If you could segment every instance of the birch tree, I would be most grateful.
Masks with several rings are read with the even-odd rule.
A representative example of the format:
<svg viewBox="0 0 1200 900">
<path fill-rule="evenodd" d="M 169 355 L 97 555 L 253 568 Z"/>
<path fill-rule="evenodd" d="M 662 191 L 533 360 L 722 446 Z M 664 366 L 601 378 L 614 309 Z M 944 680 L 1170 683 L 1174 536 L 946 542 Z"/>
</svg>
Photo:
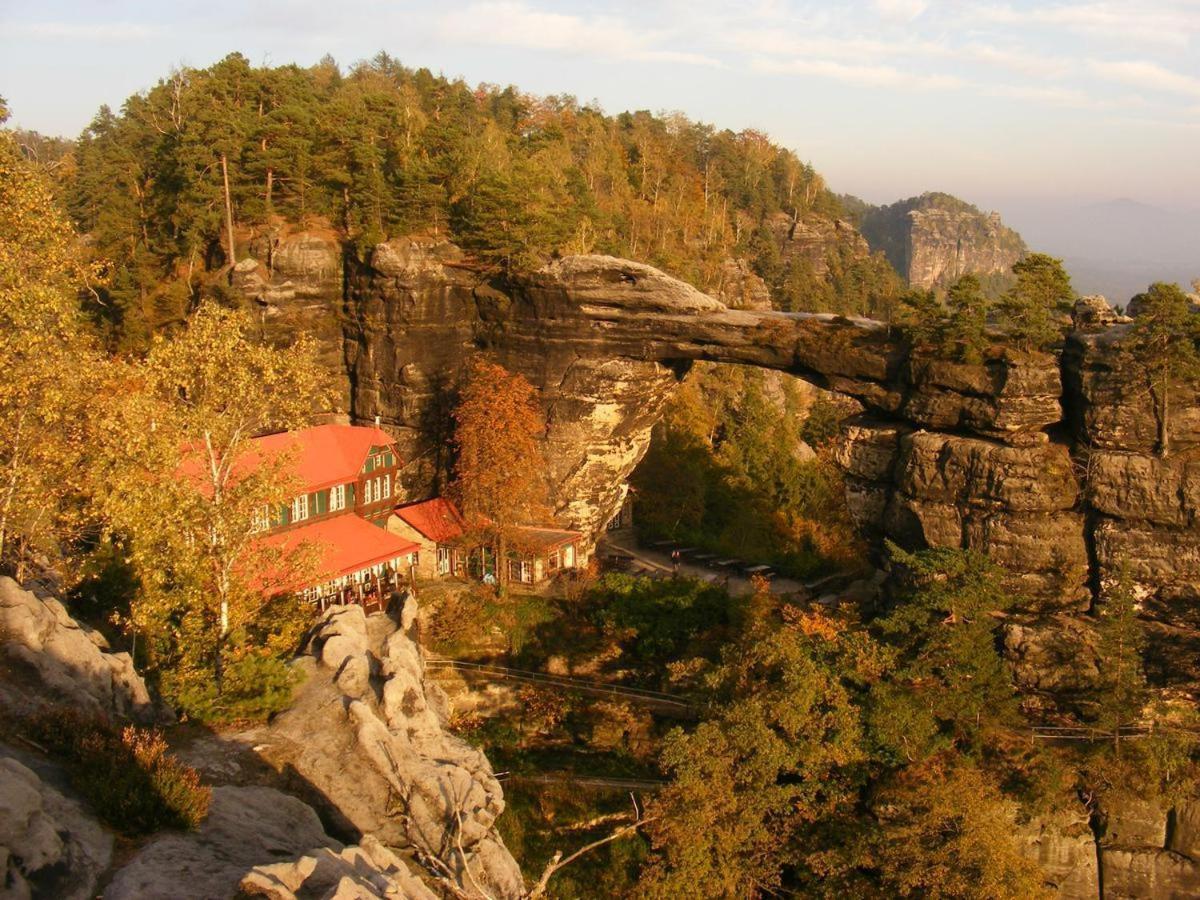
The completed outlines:
<svg viewBox="0 0 1200 900">
<path fill-rule="evenodd" d="M 318 548 L 261 540 L 271 513 L 304 489 L 295 476 L 291 453 L 265 455 L 252 444 L 256 435 L 303 426 L 332 402 L 326 376 L 316 360 L 316 346 L 308 337 L 283 350 L 259 344 L 248 337 L 252 324 L 244 314 L 206 304 L 194 314 L 185 331 L 171 339 L 158 338 L 145 360 L 126 366 L 120 398 L 104 426 L 106 490 L 99 499 L 113 532 L 127 540 L 129 559 L 141 580 L 143 592 L 132 613 L 138 631 L 157 638 L 158 659 L 180 694 L 199 682 L 214 679 L 219 693 L 226 657 L 252 651 L 282 651 L 297 634 L 272 619 L 272 598 L 315 577 Z"/>
</svg>

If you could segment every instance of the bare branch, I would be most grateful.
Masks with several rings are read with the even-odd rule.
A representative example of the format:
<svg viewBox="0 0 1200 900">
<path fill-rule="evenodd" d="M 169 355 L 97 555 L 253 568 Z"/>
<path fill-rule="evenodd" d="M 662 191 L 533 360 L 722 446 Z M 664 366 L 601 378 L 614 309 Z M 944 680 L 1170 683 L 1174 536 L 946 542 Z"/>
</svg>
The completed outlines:
<svg viewBox="0 0 1200 900">
<path fill-rule="evenodd" d="M 645 817 L 640 809 L 635 796 L 630 794 L 634 809 L 634 822 L 616 829 L 608 835 L 584 846 L 563 859 L 562 851 L 557 851 L 547 864 L 539 880 L 525 895 L 525 900 L 534 900 L 544 896 L 551 877 L 560 870 L 593 850 L 633 833 L 646 824 L 656 820 L 657 816 Z"/>
</svg>

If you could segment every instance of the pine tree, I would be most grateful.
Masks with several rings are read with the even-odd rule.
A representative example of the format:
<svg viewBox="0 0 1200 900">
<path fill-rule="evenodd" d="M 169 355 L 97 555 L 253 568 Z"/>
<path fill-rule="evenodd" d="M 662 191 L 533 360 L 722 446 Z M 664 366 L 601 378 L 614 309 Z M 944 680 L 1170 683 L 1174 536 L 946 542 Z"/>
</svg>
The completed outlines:
<svg viewBox="0 0 1200 900">
<path fill-rule="evenodd" d="M 1120 344 L 1119 364 L 1134 384 L 1139 384 L 1151 397 L 1157 428 L 1157 453 L 1164 458 L 1170 455 L 1170 419 L 1172 394 L 1182 385 L 1193 385 L 1200 380 L 1200 315 L 1193 311 L 1188 296 L 1176 285 L 1159 282 L 1152 285 L 1148 291 L 1134 298 L 1138 312 L 1128 338 Z"/>
<path fill-rule="evenodd" d="M 988 304 L 978 277 L 969 274 L 958 278 L 948 291 L 946 301 L 948 312 L 943 331 L 943 340 L 947 349 L 963 362 L 978 365 L 982 360 L 982 355 L 988 344 L 986 331 Z"/>
<path fill-rule="evenodd" d="M 1113 733 L 1115 751 L 1120 755 L 1120 729 L 1136 721 L 1147 699 L 1147 687 L 1142 664 L 1142 655 L 1147 638 L 1138 618 L 1136 596 L 1132 574 L 1128 561 L 1123 561 L 1116 575 L 1107 586 L 1100 609 L 1098 656 L 1101 674 L 1097 721 L 1101 728 Z"/>
<path fill-rule="evenodd" d="M 1010 342 L 1023 349 L 1030 350 L 1044 349 L 1061 340 L 1064 327 L 1071 310 L 1075 295 L 1061 260 L 1042 253 L 1033 253 L 1013 265 L 1012 270 L 1016 277 L 1016 283 L 1001 299 L 998 305 L 998 322 Z"/>
</svg>

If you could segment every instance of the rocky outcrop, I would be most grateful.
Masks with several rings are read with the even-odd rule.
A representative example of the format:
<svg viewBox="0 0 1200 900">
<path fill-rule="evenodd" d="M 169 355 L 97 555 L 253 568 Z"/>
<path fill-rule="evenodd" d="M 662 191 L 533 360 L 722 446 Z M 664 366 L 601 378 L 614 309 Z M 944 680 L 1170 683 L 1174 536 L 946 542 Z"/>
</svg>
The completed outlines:
<svg viewBox="0 0 1200 900">
<path fill-rule="evenodd" d="M 15 713 L 28 713 L 40 703 L 55 701 L 91 715 L 148 722 L 160 720 L 165 713 L 154 704 L 141 677 L 135 672 L 130 654 L 109 652 L 105 638 L 74 620 L 59 599 L 26 591 L 10 578 L 0 576 L 0 655 L 13 669 L 13 677 L 0 680 L 0 705 Z"/>
<path fill-rule="evenodd" d="M 485 275 L 454 245 L 431 238 L 402 238 L 379 245 L 364 258 L 346 256 L 342 345 L 350 412 L 358 422 L 379 418 L 400 439 L 408 493 L 427 497 L 444 479 L 450 408 L 466 358 L 483 349 L 539 388 L 548 424 L 544 448 L 554 508 L 560 523 L 596 535 L 620 506 L 625 480 L 646 450 L 651 429 L 680 381 L 697 361 L 750 365 L 784 373 L 857 400 L 864 416 L 848 424 L 839 458 L 846 471 L 850 511 L 869 536 L 912 546 L 967 546 L 986 551 L 1009 572 L 1013 588 L 1030 597 L 1011 639 L 1013 653 L 1033 665 L 1056 638 L 1086 649 L 1088 635 L 1067 629 L 1061 616 L 1082 616 L 1124 559 L 1133 564 L 1147 615 L 1161 624 L 1160 641 L 1185 651 L 1198 625 L 1194 611 L 1200 590 L 1196 457 L 1200 447 L 1200 388 L 1179 388 L 1171 403 L 1171 459 L 1155 456 L 1160 428 L 1145 392 L 1119 370 L 1120 343 L 1129 326 L 1095 297 L 1079 304 L 1074 331 L 1061 354 L 1023 353 L 996 347 L 977 365 L 913 354 L 898 333 L 877 322 L 828 315 L 779 313 L 763 307 L 759 287 L 744 266 L 728 264 L 721 293 L 736 309 L 648 266 L 604 256 L 564 257 L 529 275 L 507 278 Z M 1200 653 L 1164 666 L 1189 679 Z M 1074 683 L 1092 669 L 1086 657 L 1064 683 Z"/>
<path fill-rule="evenodd" d="M 785 262 L 800 261 L 817 278 L 826 278 L 830 271 L 830 255 L 841 248 L 856 260 L 869 256 L 871 251 L 867 241 L 852 224 L 844 220 L 813 214 L 803 215 L 796 218 L 781 212 L 772 217 L 767 224 L 779 247 L 780 258 Z"/>
<path fill-rule="evenodd" d="M 410 871 L 406 864 L 377 840 L 369 836 L 363 839 L 361 846 L 348 847 L 339 852 L 329 847 L 317 848 L 293 860 L 257 866 L 241 880 L 239 887 L 242 896 L 267 898 L 274 900 L 363 900 L 367 898 L 393 898 L 397 900 L 436 900 L 437 895 Z"/>
<path fill-rule="evenodd" d="M 1018 233 L 1003 225 L 997 213 L 986 213 L 952 196 L 941 193 L 927 193 L 887 206 L 870 208 L 864 213 L 861 225 L 862 233 L 872 251 L 883 251 L 892 264 L 911 286 L 927 289 L 947 287 L 965 273 L 983 276 L 1006 275 L 1027 250 Z"/>
<path fill-rule="evenodd" d="M 360 606 L 332 607 L 323 617 L 312 644 L 313 655 L 297 663 L 309 673 L 293 707 L 265 727 L 238 737 L 287 778 L 289 788 L 316 805 L 339 832 L 356 841 L 369 835 L 385 846 L 406 850 L 428 860 L 436 859 L 465 888 L 477 880 L 493 898 L 519 897 L 524 888 L 520 871 L 493 826 L 504 807 L 503 792 L 482 752 L 446 731 L 447 701 L 439 687 L 424 680 L 424 660 L 417 645 L 384 614 L 365 616 Z"/>
<path fill-rule="evenodd" d="M 58 773 L 58 787 L 52 784 L 40 773 L 16 758 L 15 754 L 0 744 L 0 896 L 8 900 L 29 900 L 40 897 L 52 897 L 61 900 L 91 900 L 95 895 L 99 879 L 108 867 L 112 856 L 113 840 L 83 805 L 65 793 L 64 778 Z"/>
<path fill-rule="evenodd" d="M 414 900 L 432 900 L 436 896 L 398 857 L 373 838 L 365 837 L 361 846 L 346 847 L 328 835 L 311 807 L 288 795 L 267 787 L 222 786 L 214 788 L 207 820 L 194 832 L 160 836 L 141 849 L 115 874 L 104 894 L 105 900 L 209 900 L 247 896 L 286 900 L 300 897 L 357 900 L 369 898 L 410 898 Z"/>
</svg>

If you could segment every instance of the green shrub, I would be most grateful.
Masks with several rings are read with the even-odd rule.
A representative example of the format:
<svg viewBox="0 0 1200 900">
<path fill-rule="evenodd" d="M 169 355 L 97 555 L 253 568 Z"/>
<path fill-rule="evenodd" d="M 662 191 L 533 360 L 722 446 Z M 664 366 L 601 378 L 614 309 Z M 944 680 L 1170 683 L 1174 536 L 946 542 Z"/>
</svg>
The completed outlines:
<svg viewBox="0 0 1200 900">
<path fill-rule="evenodd" d="M 598 606 L 598 623 L 601 627 L 630 632 L 631 650 L 638 659 L 648 662 L 666 662 L 697 654 L 692 652 L 708 642 L 718 646 L 722 633 L 739 622 L 745 607 L 745 598 L 732 598 L 723 588 L 686 578 L 660 580 L 610 573 L 600 579 L 593 591 L 592 599 Z"/>
<path fill-rule="evenodd" d="M 198 670 L 184 675 L 164 675 L 163 690 L 185 715 L 206 724 L 224 724 L 261 721 L 289 707 L 300 675 L 283 660 L 266 651 L 248 650 L 231 656 L 225 666 L 219 685 L 208 672 Z"/>
<path fill-rule="evenodd" d="M 166 828 L 196 828 L 207 814 L 211 791 L 200 783 L 199 773 L 171 755 L 161 732 L 130 725 L 122 728 L 102 720 L 69 711 L 51 710 L 36 714 L 25 725 L 32 738 L 65 763 L 74 786 L 84 795 L 100 818 L 116 830 L 128 836 L 148 834 Z"/>
</svg>

